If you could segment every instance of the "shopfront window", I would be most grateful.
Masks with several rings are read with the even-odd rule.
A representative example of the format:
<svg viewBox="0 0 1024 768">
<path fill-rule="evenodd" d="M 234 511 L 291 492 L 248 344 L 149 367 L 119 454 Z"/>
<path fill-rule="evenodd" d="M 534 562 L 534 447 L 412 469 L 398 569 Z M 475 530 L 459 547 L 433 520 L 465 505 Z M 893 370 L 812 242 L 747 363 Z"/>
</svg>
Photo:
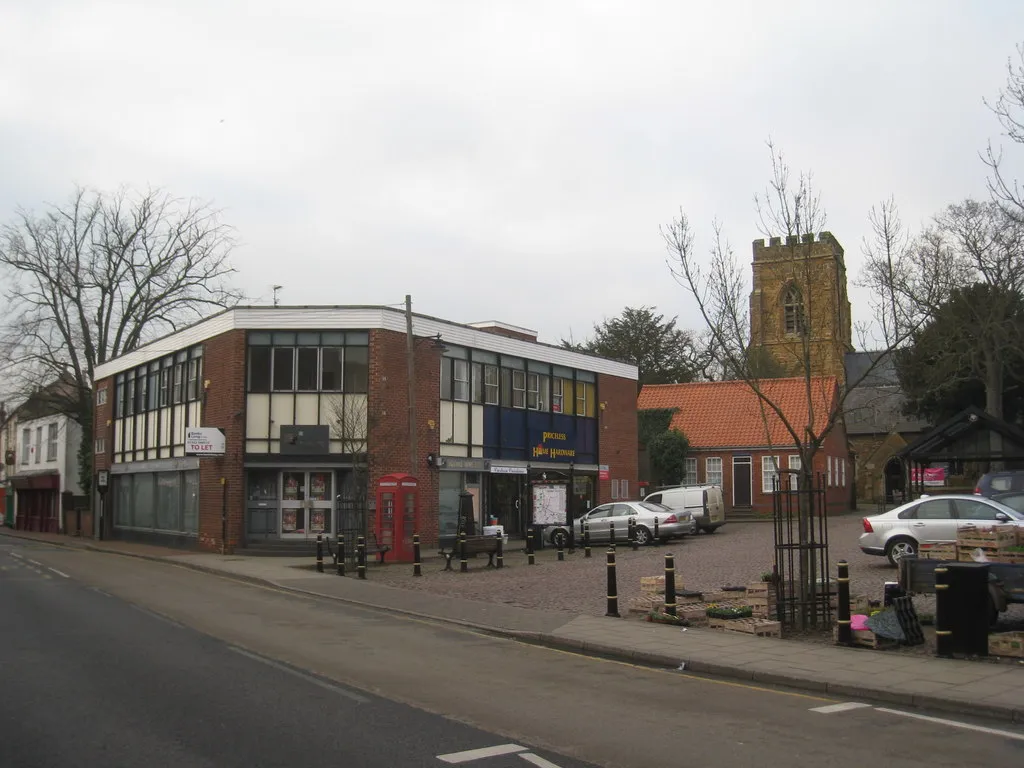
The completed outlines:
<svg viewBox="0 0 1024 768">
<path fill-rule="evenodd" d="M 113 479 L 115 504 L 114 513 L 114 522 L 116 526 L 128 527 L 132 526 L 132 518 L 133 492 L 131 475 L 117 475 Z"/>
<path fill-rule="evenodd" d="M 199 470 L 191 470 L 183 473 L 184 481 L 182 511 L 183 509 L 183 523 L 182 527 L 184 531 L 193 534 L 198 532 L 199 490 Z"/>
<path fill-rule="evenodd" d="M 180 530 L 181 502 L 180 496 L 181 476 L 180 472 L 163 472 L 156 475 L 156 522 L 155 527 L 160 530 L 171 531 Z"/>
<path fill-rule="evenodd" d="M 459 495 L 463 487 L 462 473 L 456 472 L 439 472 L 439 511 L 438 528 L 440 536 L 456 536 L 458 528 Z"/>
<path fill-rule="evenodd" d="M 141 473 L 133 476 L 132 513 L 132 526 L 138 528 L 154 528 L 156 520 L 154 500 L 154 475 L 150 473 Z"/>
</svg>

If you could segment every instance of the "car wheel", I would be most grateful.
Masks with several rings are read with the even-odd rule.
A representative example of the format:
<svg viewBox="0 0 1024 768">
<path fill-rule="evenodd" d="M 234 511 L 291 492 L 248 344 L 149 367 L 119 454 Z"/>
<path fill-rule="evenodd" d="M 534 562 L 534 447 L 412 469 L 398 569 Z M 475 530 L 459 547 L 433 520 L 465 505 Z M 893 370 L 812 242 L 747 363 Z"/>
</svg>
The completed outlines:
<svg viewBox="0 0 1024 768">
<path fill-rule="evenodd" d="M 634 533 L 635 539 L 638 546 L 645 546 L 651 543 L 652 539 L 651 532 L 646 527 L 641 525 L 642 526 L 636 526 Z"/>
<path fill-rule="evenodd" d="M 886 550 L 886 555 L 891 565 L 897 567 L 901 559 L 906 556 L 913 556 L 917 554 L 917 541 L 908 537 L 900 537 L 890 541 L 887 545 Z"/>
<path fill-rule="evenodd" d="M 553 531 L 550 538 L 552 545 L 557 548 L 561 546 L 564 548 L 568 545 L 568 535 L 566 531 L 562 529 L 558 529 Z"/>
</svg>

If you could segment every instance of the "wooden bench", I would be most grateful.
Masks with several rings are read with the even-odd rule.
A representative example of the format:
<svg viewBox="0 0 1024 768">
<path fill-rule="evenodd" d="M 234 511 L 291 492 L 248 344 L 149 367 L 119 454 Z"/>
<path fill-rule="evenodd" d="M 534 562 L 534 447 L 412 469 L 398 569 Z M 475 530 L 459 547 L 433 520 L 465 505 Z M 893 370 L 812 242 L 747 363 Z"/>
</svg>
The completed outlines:
<svg viewBox="0 0 1024 768">
<path fill-rule="evenodd" d="M 494 557 L 497 553 L 502 542 L 501 536 L 466 536 L 465 541 L 465 555 L 487 554 L 489 559 L 486 567 L 494 567 Z M 452 570 L 451 566 L 452 560 L 455 556 L 461 557 L 460 540 L 456 537 L 447 536 L 440 539 L 441 548 L 439 554 L 446 559 L 445 571 Z"/>
<path fill-rule="evenodd" d="M 370 532 L 364 537 L 365 545 L 365 549 L 368 559 L 376 555 L 378 564 L 384 564 L 386 554 L 391 551 L 391 547 L 387 545 L 381 546 L 377 540 L 375 532 Z M 353 537 L 351 541 L 346 535 L 345 547 L 346 553 L 351 552 L 353 560 L 357 558 L 357 549 L 358 537 Z M 329 536 L 325 536 L 328 553 L 332 558 L 336 566 L 340 553 L 331 547 L 331 540 Z"/>
</svg>

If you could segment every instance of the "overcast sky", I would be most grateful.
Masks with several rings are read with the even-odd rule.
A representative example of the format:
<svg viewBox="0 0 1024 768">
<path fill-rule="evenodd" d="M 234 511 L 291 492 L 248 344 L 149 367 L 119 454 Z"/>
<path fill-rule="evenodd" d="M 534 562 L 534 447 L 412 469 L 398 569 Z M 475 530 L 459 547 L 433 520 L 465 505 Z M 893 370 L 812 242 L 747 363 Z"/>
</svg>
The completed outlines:
<svg viewBox="0 0 1024 768">
<path fill-rule="evenodd" d="M 33 208 L 66 198 L 74 185 L 163 187 L 177 195 L 202 197 L 222 208 L 242 240 L 234 255 L 242 289 L 267 302 L 276 283 L 286 304 L 400 303 L 411 292 L 416 310 L 463 322 L 495 319 L 536 329 L 546 341 L 589 335 L 593 324 L 630 306 L 653 305 L 685 327 L 700 327 L 692 299 L 669 276 L 659 229 L 683 208 L 697 227 L 698 247 L 705 249 L 715 215 L 746 262 L 757 230 L 753 199 L 771 172 L 765 140 L 772 136 L 796 169 L 813 169 L 832 231 L 845 246 L 851 278 L 859 273 L 869 207 L 891 194 L 914 229 L 949 201 L 985 194 L 985 169 L 977 154 L 1000 128 L 982 103 L 1005 83 L 1005 62 L 1024 37 L 1022 0 L 809 2 L 652 2 L 440 0 L 433 2 L 102 1 L 0 0 L 0 219 L 7 220 L 17 205 Z M 869 319 L 866 296 L 851 286 L 855 321 Z M 1024 147 L 1009 158 L 1024 177 Z"/>
</svg>

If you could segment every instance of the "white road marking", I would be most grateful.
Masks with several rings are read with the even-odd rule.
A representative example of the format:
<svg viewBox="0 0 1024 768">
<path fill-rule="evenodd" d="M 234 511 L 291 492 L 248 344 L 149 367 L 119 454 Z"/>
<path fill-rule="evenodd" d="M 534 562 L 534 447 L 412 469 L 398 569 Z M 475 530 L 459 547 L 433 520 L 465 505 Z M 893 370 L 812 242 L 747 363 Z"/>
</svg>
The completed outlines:
<svg viewBox="0 0 1024 768">
<path fill-rule="evenodd" d="M 29 558 L 26 558 L 28 562 L 36 566 L 43 567 L 44 567 L 42 564 L 36 561 Z"/>
<path fill-rule="evenodd" d="M 69 575 L 57 569 L 50 567 L 48 567 L 48 571 L 49 570 L 61 577 L 66 578 L 70 578 Z"/>
<path fill-rule="evenodd" d="M 830 714 L 863 708 L 871 707 L 872 705 L 864 703 L 852 702 L 847 702 L 813 708 L 809 711 L 825 714 Z"/>
<path fill-rule="evenodd" d="M 21 555 L 12 551 L 12 552 L 9 553 L 11 557 L 13 557 L 17 559 L 22 560 L 24 559 Z"/>
<path fill-rule="evenodd" d="M 458 764 L 504 755 L 525 752 L 528 748 L 514 744 L 505 744 L 491 747 L 477 749 L 437 756 L 437 758 L 443 762 L 451 764 Z"/>
<path fill-rule="evenodd" d="M 941 718 L 903 711 L 879 707 L 875 707 L 876 711 L 887 713 L 947 726 L 953 727 L 1024 741 L 1024 733 L 1007 731 Z"/>
<path fill-rule="evenodd" d="M 518 756 L 527 761 L 540 768 L 558 768 L 560 767 L 540 756 L 530 753 L 523 753 Z"/>
<path fill-rule="evenodd" d="M 341 695 L 359 703 L 366 703 L 370 700 L 354 692 L 345 689 L 297 670 L 241 648 L 228 645 L 229 650 L 250 659 L 267 665 L 317 686 Z"/>
<path fill-rule="evenodd" d="M 185 626 L 165 616 L 130 602 L 128 605 L 132 608 L 162 622 L 169 624 L 180 629 L 184 629 Z"/>
<path fill-rule="evenodd" d="M 111 598 L 112 596 L 111 594 L 99 588 L 95 587 L 88 587 L 88 589 L 106 597 Z"/>
</svg>

